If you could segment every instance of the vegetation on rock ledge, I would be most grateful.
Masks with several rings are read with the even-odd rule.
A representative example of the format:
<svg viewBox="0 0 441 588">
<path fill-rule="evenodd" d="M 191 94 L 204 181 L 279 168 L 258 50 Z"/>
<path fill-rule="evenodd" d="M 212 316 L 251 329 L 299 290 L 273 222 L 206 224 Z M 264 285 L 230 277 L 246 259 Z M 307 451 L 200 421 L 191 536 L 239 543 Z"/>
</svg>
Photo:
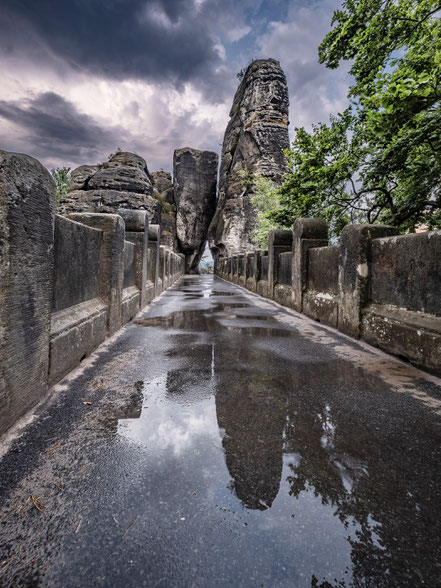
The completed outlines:
<svg viewBox="0 0 441 588">
<path fill-rule="evenodd" d="M 58 167 L 51 170 L 51 174 L 55 182 L 56 186 L 56 193 L 57 201 L 61 200 L 71 189 L 70 180 L 70 167 Z"/>
</svg>

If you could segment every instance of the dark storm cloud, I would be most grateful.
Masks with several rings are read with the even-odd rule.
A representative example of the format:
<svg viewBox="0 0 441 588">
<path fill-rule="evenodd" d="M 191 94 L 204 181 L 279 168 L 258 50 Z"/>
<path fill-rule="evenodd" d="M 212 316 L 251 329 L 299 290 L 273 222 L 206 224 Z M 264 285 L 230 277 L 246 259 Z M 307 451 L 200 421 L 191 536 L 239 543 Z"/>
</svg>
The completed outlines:
<svg viewBox="0 0 441 588">
<path fill-rule="evenodd" d="M 86 161 L 94 162 L 95 158 L 106 149 L 113 150 L 125 133 L 122 129 L 117 127 L 103 128 L 92 117 L 78 111 L 74 105 L 53 92 L 46 92 L 33 99 L 19 102 L 0 101 L 0 116 L 17 126 L 24 132 L 19 135 L 19 140 L 10 138 L 15 142 L 17 150 L 22 144 L 33 146 L 26 151 L 39 158 L 44 158 L 55 154 L 62 159 L 79 163 Z M 8 141 L 8 136 L 2 139 Z"/>
<path fill-rule="evenodd" d="M 213 73 L 221 62 L 216 46 L 221 32 L 242 18 L 240 14 L 243 6 L 232 0 L 207 0 L 196 2 L 189 0 L 38 0 L 3 0 L 0 15 L 0 50 L 7 54 L 24 54 L 33 61 L 36 68 L 50 56 L 63 59 L 71 68 L 88 71 L 93 74 L 115 79 L 138 78 L 165 82 L 170 81 L 177 85 L 183 82 L 197 80 L 203 85 L 207 77 L 220 77 L 221 73 Z"/>
</svg>

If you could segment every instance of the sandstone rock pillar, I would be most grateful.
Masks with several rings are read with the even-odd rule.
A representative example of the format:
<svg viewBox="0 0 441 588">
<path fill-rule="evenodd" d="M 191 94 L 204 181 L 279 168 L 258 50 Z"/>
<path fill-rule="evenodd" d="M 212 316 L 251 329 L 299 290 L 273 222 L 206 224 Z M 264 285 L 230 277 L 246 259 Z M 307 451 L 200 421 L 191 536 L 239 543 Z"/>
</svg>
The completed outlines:
<svg viewBox="0 0 441 588">
<path fill-rule="evenodd" d="M 209 241 L 214 256 L 228 257 L 235 254 L 257 249 L 251 239 L 257 218 L 255 207 L 251 202 L 254 192 L 253 186 L 248 180 L 260 175 L 269 179 L 276 185 L 282 184 L 284 174 L 289 171 L 288 162 L 282 150 L 289 147 L 288 121 L 289 107 L 288 89 L 285 75 L 278 61 L 271 59 L 253 61 L 248 67 L 235 95 L 230 113 L 230 120 L 224 135 L 219 180 L 219 196 L 215 214 L 209 230 Z"/>
<path fill-rule="evenodd" d="M 173 162 L 174 176 L 174 189 L 177 212 L 176 221 L 176 231 L 179 250 L 185 255 L 185 272 L 191 274 L 199 274 L 199 263 L 205 249 L 208 229 L 214 214 L 216 205 L 216 196 L 218 157 L 216 153 L 207 151 L 200 151 L 189 148 L 175 149 Z"/>
</svg>

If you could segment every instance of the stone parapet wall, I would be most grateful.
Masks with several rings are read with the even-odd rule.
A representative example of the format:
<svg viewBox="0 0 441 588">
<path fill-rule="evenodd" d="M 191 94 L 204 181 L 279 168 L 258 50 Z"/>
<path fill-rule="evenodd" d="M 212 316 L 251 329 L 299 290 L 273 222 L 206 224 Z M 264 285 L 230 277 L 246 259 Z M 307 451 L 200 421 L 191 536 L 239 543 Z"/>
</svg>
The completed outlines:
<svg viewBox="0 0 441 588">
<path fill-rule="evenodd" d="M 239 284 L 260 295 L 269 298 L 354 337 L 360 338 L 386 351 L 407 359 L 416 365 L 441 374 L 441 231 L 396 236 L 392 227 L 381 225 L 349 225 L 343 229 L 339 246 L 329 246 L 326 222 L 321 219 L 297 219 L 291 231 L 271 231 L 268 250 L 219 259 L 216 265 L 216 273 L 224 279 Z M 241 271 L 242 265 L 238 260 L 247 259 L 245 276 Z"/>
<path fill-rule="evenodd" d="M 184 272 L 185 258 L 160 245 L 160 227 L 148 223 L 148 212 L 128 209 L 116 210 L 117 214 L 76 213 L 65 216 L 55 215 L 55 185 L 49 173 L 38 161 L 28 156 L 0 151 L 0 435 L 47 395 L 49 388 L 73 369 L 103 341 L 118 330 L 166 287 L 171 286 Z"/>
</svg>

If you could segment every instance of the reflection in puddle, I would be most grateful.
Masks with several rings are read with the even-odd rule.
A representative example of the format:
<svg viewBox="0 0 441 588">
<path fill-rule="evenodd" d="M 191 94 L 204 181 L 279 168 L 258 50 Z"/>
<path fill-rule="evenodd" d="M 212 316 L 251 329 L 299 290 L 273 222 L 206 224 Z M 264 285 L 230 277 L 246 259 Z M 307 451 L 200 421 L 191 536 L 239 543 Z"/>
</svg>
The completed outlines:
<svg viewBox="0 0 441 588">
<path fill-rule="evenodd" d="M 266 316 L 243 297 L 241 303 L 192 309 L 136 320 L 137 325 L 191 330 L 191 334 L 170 332 L 167 336 L 170 344 L 163 357 L 164 372 L 155 379 L 144 381 L 144 407 L 138 419 L 120 419 L 118 434 L 141 451 L 149 496 L 167 496 L 168 511 L 150 515 L 152 528 L 171 538 L 165 522 L 184 519 L 186 525 L 177 547 L 180 557 L 187 557 L 182 545 L 197 545 L 198 557 L 204 555 L 207 568 L 221 574 L 223 585 L 261 585 L 342 587 L 357 586 L 373 587 L 435 585 L 439 582 L 441 522 L 439 431 L 430 419 L 415 424 L 412 406 L 403 406 L 399 396 L 389 391 L 373 376 L 344 361 L 336 362 L 330 346 L 320 362 L 308 363 L 315 349 L 304 341 L 299 353 L 299 334 L 292 329 L 270 327 L 271 313 Z M 263 337 L 275 343 L 264 348 L 253 341 Z M 234 308 L 249 309 L 243 314 L 230 311 Z M 249 323 L 253 321 L 265 323 L 260 327 Z M 390 417 L 401 413 L 399 421 Z"/>
<path fill-rule="evenodd" d="M 213 397 L 207 399 L 202 385 L 198 391 L 193 390 L 190 399 L 186 397 L 184 391 L 180 393 L 181 401 L 180 405 L 176 405 L 173 390 L 168 390 L 169 375 L 152 380 L 145 386 L 144 409 L 141 416 L 138 420 L 126 419 L 119 420 L 118 433 L 131 441 L 143 446 L 146 452 L 159 459 L 170 451 L 172 455 L 176 457 L 183 456 L 185 452 L 198 446 L 202 450 L 207 440 L 221 448 L 220 436 L 216 421 L 216 412 Z"/>
<path fill-rule="evenodd" d="M 218 291 L 214 290 L 210 293 L 210 297 L 223 296 L 237 296 L 237 292 L 233 291 Z"/>
</svg>

